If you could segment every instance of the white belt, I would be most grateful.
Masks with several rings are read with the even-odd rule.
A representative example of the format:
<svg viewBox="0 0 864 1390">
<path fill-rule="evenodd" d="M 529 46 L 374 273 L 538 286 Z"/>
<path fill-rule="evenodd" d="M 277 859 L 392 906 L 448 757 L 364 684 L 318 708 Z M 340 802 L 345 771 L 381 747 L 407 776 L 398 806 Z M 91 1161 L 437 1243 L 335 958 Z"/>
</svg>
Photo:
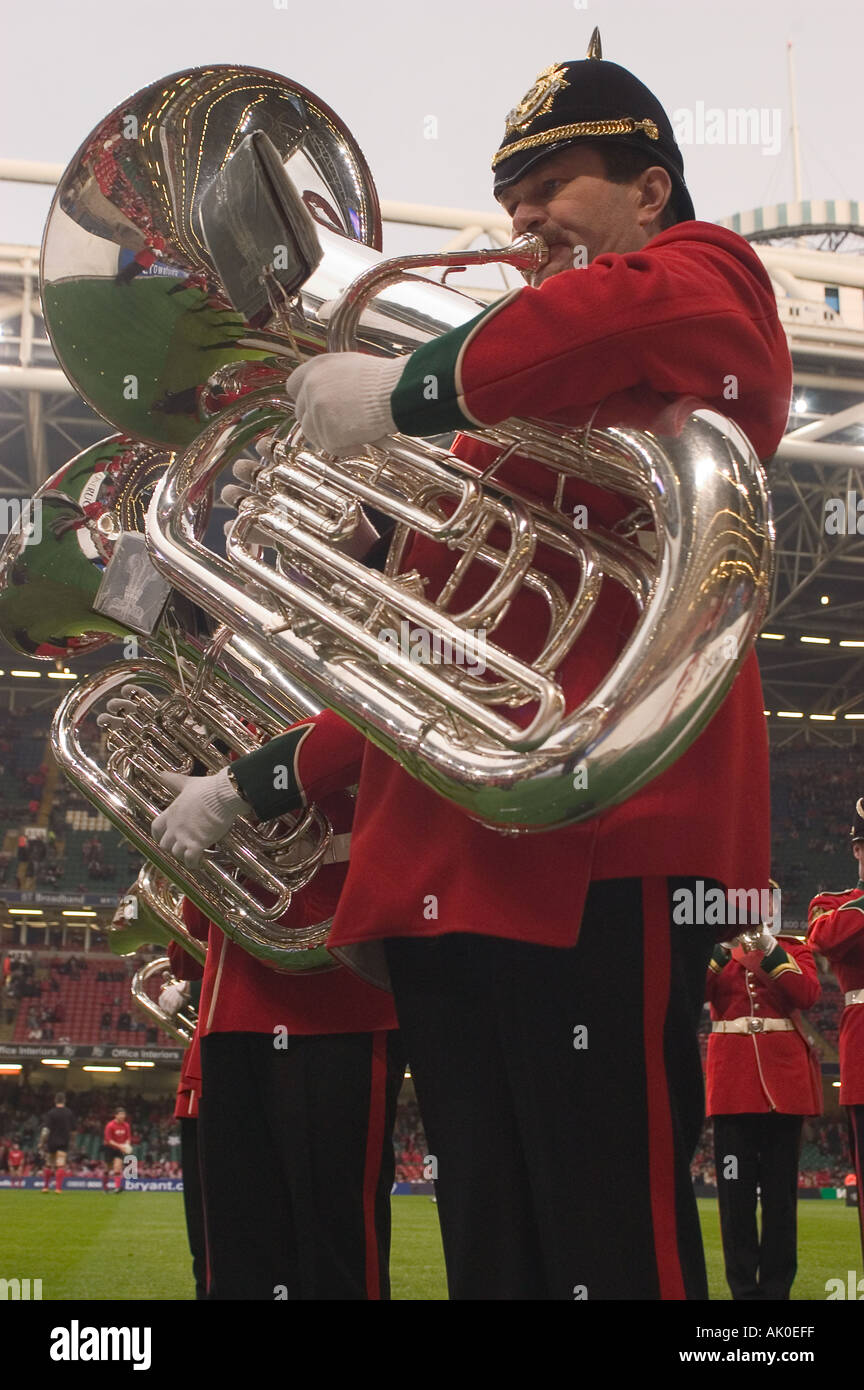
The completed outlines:
<svg viewBox="0 0 864 1390">
<path fill-rule="evenodd" d="M 847 991 L 844 996 L 845 1005 L 864 1004 L 864 988 L 855 990 Z"/>
<path fill-rule="evenodd" d="M 769 1017 L 744 1016 L 731 1020 L 712 1022 L 712 1033 L 738 1033 L 742 1034 L 781 1031 L 795 1031 L 794 1023 L 790 1019 Z"/>
</svg>

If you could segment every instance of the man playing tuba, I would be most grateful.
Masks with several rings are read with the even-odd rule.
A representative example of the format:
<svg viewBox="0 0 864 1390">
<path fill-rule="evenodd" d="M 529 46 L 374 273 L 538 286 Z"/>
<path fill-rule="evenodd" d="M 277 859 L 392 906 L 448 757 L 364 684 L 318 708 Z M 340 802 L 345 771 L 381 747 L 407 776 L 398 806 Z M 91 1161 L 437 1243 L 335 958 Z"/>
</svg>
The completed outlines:
<svg viewBox="0 0 864 1390">
<path fill-rule="evenodd" d="M 241 795 L 261 816 L 307 804 L 334 786 L 360 781 L 351 862 L 330 938 L 335 947 L 384 942 L 400 1022 L 438 1175 L 438 1202 L 451 1297 L 463 1299 L 706 1299 L 705 1260 L 688 1170 L 704 1112 L 696 1029 L 708 957 L 722 927 L 672 921 L 672 893 L 697 881 L 760 890 L 768 882 L 768 758 L 758 668 L 752 653 L 718 713 L 684 757 L 629 801 L 577 826 L 514 838 L 476 824 L 370 744 L 341 763 L 339 721 L 330 713 L 304 722 L 215 778 L 190 780 L 162 820 L 192 854 L 227 832 Z M 765 460 L 782 437 L 791 389 L 790 361 L 770 282 L 753 250 L 733 232 L 696 220 L 671 125 L 657 98 L 630 71 L 602 59 L 594 40 L 589 59 L 548 67 L 510 114 L 494 161 L 494 191 L 518 233 L 536 233 L 548 245 L 549 261 L 528 287 L 513 292 L 469 322 L 395 361 L 346 352 L 308 361 L 288 380 L 299 422 L 311 445 L 335 454 L 394 432 L 425 436 L 528 416 L 573 426 L 620 424 L 676 430 L 675 400 L 692 395 L 735 419 Z M 594 690 L 622 649 L 637 617 L 629 596 L 606 587 L 578 645 L 558 670 L 570 708 Z M 503 646 L 529 660 L 543 616 L 538 597 L 522 589 L 497 631 Z M 592 485 L 568 481 L 561 508 L 586 507 L 590 524 L 615 525 L 627 508 Z M 552 503 L 558 478 L 549 469 L 512 457 L 495 478 Z M 455 561 L 418 537 L 404 560 L 423 577 L 428 599 L 440 592 Z M 539 545 L 537 563 L 569 592 L 578 561 Z M 467 607 L 487 585 L 477 562 L 461 578 L 457 593 Z M 462 439 L 455 451 L 481 470 L 493 456 L 490 446 Z"/>
</svg>

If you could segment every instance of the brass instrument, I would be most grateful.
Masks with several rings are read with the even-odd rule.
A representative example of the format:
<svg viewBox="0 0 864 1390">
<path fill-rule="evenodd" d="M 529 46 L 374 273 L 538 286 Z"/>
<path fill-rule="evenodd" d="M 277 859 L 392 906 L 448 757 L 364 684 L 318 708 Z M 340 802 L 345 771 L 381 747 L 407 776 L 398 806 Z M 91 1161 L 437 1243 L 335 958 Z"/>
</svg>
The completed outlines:
<svg viewBox="0 0 864 1390">
<path fill-rule="evenodd" d="M 109 948 L 115 955 L 130 956 L 147 945 L 176 943 L 203 967 L 206 959 L 206 943 L 193 936 L 186 926 L 182 913 L 182 891 L 149 863 L 144 863 L 135 882 L 120 901 L 109 929 Z"/>
<path fill-rule="evenodd" d="M 134 975 L 131 984 L 132 998 L 140 1012 L 170 1034 L 185 1047 L 191 1046 L 199 1017 L 192 1003 L 186 1002 L 175 1015 L 168 1014 L 150 994 L 147 988 L 149 982 L 160 975 L 160 989 L 165 984 L 179 984 L 171 973 L 169 957 L 160 957 L 146 963 Z"/>
<path fill-rule="evenodd" d="M 175 942 L 202 966 L 206 959 L 206 944 L 189 933 L 182 915 L 182 892 L 150 864 L 144 864 L 137 879 L 119 902 L 109 929 L 109 945 L 113 953 L 123 956 L 133 955 L 144 946 Z M 172 975 L 169 957 L 161 956 L 140 967 L 133 976 L 130 986 L 134 1002 L 141 1012 L 187 1047 L 191 1044 L 197 1024 L 197 1011 L 189 1002 L 174 1016 L 167 1014 L 149 992 L 147 983 L 157 975 L 167 976 L 163 983 L 179 983 Z"/>
<path fill-rule="evenodd" d="M 199 869 L 193 870 L 161 849 L 150 836 L 150 824 L 174 796 L 159 780 L 160 769 L 190 774 L 201 763 L 211 772 L 225 765 L 230 755 L 246 753 L 317 707 L 252 644 L 222 630 L 210 635 L 183 597 L 162 593 L 152 631 L 132 637 L 123 619 L 125 609 L 112 610 L 103 597 L 110 579 L 125 603 L 131 593 L 121 544 L 137 536 L 148 488 L 171 456 L 118 435 L 84 450 L 42 486 L 33 502 L 42 508 L 42 536 L 36 545 L 20 525 L 10 533 L 0 553 L 0 630 L 11 645 L 42 660 L 94 651 L 121 636 L 149 654 L 111 665 L 73 687 L 57 710 L 52 731 L 53 752 L 71 781 L 141 852 L 233 940 L 277 970 L 304 971 L 334 968 L 335 962 L 324 946 L 330 923 L 287 929 L 279 920 L 297 893 L 331 855 L 332 828 L 317 809 L 255 825 L 242 817 L 218 848 L 207 852 Z M 136 684 L 135 713 L 106 735 L 107 763 L 93 755 L 94 716 L 129 683 Z"/>
<path fill-rule="evenodd" d="M 540 421 L 512 421 L 473 434 L 497 453 L 483 472 L 441 446 L 399 436 L 336 461 L 306 447 L 279 381 L 304 355 L 353 347 L 395 357 L 474 317 L 481 306 L 450 287 L 422 279 L 415 270 L 498 260 L 528 270 L 541 265 L 546 249 L 530 236 L 501 251 L 384 260 L 376 253 L 375 188 L 351 137 L 304 88 L 257 70 L 215 67 L 176 74 L 119 106 L 82 148 L 59 184 L 43 251 L 46 319 L 59 356 L 81 390 L 114 423 L 149 438 L 186 445 L 159 485 L 148 515 L 146 538 L 155 564 L 171 583 L 357 727 L 416 777 L 481 821 L 503 830 L 544 830 L 590 818 L 631 796 L 686 751 L 717 710 L 754 640 L 767 606 L 773 529 L 764 471 L 740 429 L 697 402 L 681 404 L 658 431 L 622 427 L 575 430 Z M 317 229 L 320 256 L 304 285 L 274 308 L 266 331 L 231 315 L 200 221 L 205 182 L 223 172 L 246 134 L 246 115 L 254 111 Z M 625 589 L 641 615 L 615 666 L 585 700 L 569 703 L 561 672 L 606 584 Z M 238 511 L 224 560 L 201 545 L 197 516 L 219 474 L 265 433 L 274 437 L 273 452 Z M 396 530 L 382 576 L 343 552 L 368 504 L 391 518 Z M 509 607 L 522 589 L 538 597 L 545 614 L 534 654 L 525 660 L 496 638 Z M 622 499 L 617 523 L 576 528 L 566 508 L 570 480 L 595 483 Z M 123 151 L 123 178 L 93 194 L 94 147 L 106 133 L 118 149 L 121 117 L 131 110 L 140 114 L 142 137 Z M 410 541 L 417 536 L 448 551 L 452 574 L 434 604 L 410 564 Z M 113 360 L 147 384 L 133 412 L 117 387 L 92 371 L 111 341 Z M 76 313 L 88 315 L 88 349 L 71 348 L 65 286 L 74 283 Z M 529 460 L 545 489 L 526 493 L 507 481 L 507 460 Z M 486 591 L 460 608 L 457 584 L 468 567 L 489 571 Z M 196 353 L 174 351 L 193 331 L 185 307 L 200 313 L 204 340 Z M 392 634 L 432 647 L 434 657 L 415 659 Z M 293 110 L 289 141 L 272 111 Z M 544 552 L 555 559 L 556 578 L 539 563 Z M 127 329 L 142 328 L 148 355 Z M 128 279 L 132 247 L 142 269 Z M 262 277 L 273 248 L 261 246 Z M 202 419 L 228 402 L 201 431 Z"/>
</svg>

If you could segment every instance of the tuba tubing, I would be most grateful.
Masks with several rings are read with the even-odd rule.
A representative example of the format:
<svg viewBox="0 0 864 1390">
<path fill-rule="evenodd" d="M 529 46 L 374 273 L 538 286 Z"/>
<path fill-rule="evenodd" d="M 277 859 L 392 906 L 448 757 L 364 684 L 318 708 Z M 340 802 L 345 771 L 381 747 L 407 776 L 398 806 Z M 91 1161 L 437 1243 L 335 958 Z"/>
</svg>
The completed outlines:
<svg viewBox="0 0 864 1390">
<path fill-rule="evenodd" d="M 566 709 L 552 669 L 543 676 L 552 693 L 529 735 L 515 726 L 508 746 L 481 701 L 469 719 L 480 735 L 458 741 L 452 737 L 453 711 L 466 716 L 461 690 L 430 712 L 428 697 L 436 673 L 401 662 L 368 631 L 369 606 L 356 621 L 351 610 L 371 588 L 378 603 L 379 577 L 292 520 L 285 530 L 285 561 L 274 571 L 241 538 L 250 527 L 280 536 L 280 509 L 246 499 L 228 542 L 230 562 L 208 552 L 194 536 L 195 503 L 256 429 L 285 429 L 292 419 L 290 401 L 266 391 L 244 397 L 219 415 L 166 472 L 153 495 L 145 528 L 153 562 L 175 586 L 229 627 L 264 646 L 275 662 L 421 780 L 483 823 L 503 830 L 548 830 L 587 819 L 632 796 L 685 752 L 716 711 L 754 641 L 768 604 L 773 528 L 764 470 L 743 432 L 722 416 L 695 403 L 678 433 L 666 436 L 628 428 L 594 430 L 586 446 L 579 433 L 536 422 L 512 422 L 489 433 L 495 441 L 570 477 L 608 481 L 651 510 L 658 550 L 648 579 L 642 549 L 633 544 L 632 591 L 643 612 L 615 667 L 582 706 Z M 400 446 L 407 445 L 413 491 L 428 459 L 429 486 L 439 488 L 441 473 L 450 477 L 457 496 L 467 475 L 497 520 L 503 489 L 444 451 L 396 436 L 391 442 L 398 461 Z M 562 514 L 511 495 L 534 538 L 562 549 L 575 544 Z M 389 576 L 389 609 L 436 631 L 451 620 Z M 605 548 L 620 581 L 623 549 L 610 532 L 583 550 L 583 580 Z M 369 447 L 362 458 L 332 464 L 341 479 L 354 463 L 363 480 L 382 475 L 380 451 Z M 362 481 L 358 495 L 400 519 L 386 488 Z M 329 577 L 329 585 L 292 577 L 290 566 L 298 563 Z M 549 640 L 559 660 L 582 625 L 573 621 L 566 643 Z M 281 471 L 290 477 L 293 443 L 289 438 Z M 525 688 L 536 689 L 537 670 L 526 667 Z M 430 517 L 429 534 L 442 526 L 440 513 Z M 318 459 L 325 481 L 332 461 Z M 301 466 L 315 457 L 296 449 Z M 498 612 L 514 592 L 497 596 Z M 455 545 L 471 545 L 470 528 Z M 501 661 L 503 676 L 515 668 Z"/>
<path fill-rule="evenodd" d="M 277 971 L 304 972 L 335 968 L 336 962 L 324 946 L 331 922 L 300 928 L 285 927 L 279 920 L 290 904 L 292 892 L 307 883 L 328 853 L 331 827 L 315 811 L 301 818 L 296 834 L 267 837 L 274 824 L 268 821 L 258 832 L 242 817 L 216 849 L 206 851 L 200 867 L 193 870 L 164 850 L 150 836 L 149 825 L 173 798 L 152 774 L 155 763 L 178 771 L 172 749 L 157 748 L 147 734 L 137 745 L 117 740 L 104 769 L 82 743 L 81 730 L 85 721 L 128 683 L 156 685 L 171 694 L 176 688 L 176 676 L 165 663 L 149 658 L 113 664 L 72 689 L 58 708 L 52 727 L 52 749 L 68 778 L 156 868 L 183 891 L 229 938 Z M 241 876 L 273 896 L 273 906 L 265 907 L 251 888 L 244 887 Z M 312 831 L 316 839 L 309 850 L 302 839 Z M 234 709 L 237 696 L 234 691 L 224 713 Z M 292 879 L 292 863 L 300 850 L 298 868 Z M 249 734 L 249 750 L 259 743 Z M 201 706 L 194 706 L 193 714 L 201 716 Z M 211 678 L 218 685 L 218 673 L 210 672 Z"/>
</svg>

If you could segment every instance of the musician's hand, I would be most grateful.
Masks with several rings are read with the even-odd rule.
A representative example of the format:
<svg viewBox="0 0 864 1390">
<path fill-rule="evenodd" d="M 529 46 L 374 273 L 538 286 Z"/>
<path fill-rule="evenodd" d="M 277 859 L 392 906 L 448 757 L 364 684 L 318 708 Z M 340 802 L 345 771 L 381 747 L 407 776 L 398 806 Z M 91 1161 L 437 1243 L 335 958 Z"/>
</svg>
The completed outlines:
<svg viewBox="0 0 864 1390">
<path fill-rule="evenodd" d="M 171 1017 L 175 1015 L 187 1000 L 187 994 L 180 984 L 174 983 L 165 985 L 159 994 L 158 1003 L 160 1008 Z"/>
<path fill-rule="evenodd" d="M 373 442 L 397 431 L 390 409 L 390 398 L 405 366 L 405 358 L 384 359 L 357 352 L 323 354 L 308 361 L 296 369 L 286 381 L 284 391 L 294 401 L 296 417 L 306 438 L 313 447 L 331 454 L 339 454 L 366 443 Z"/>
<path fill-rule="evenodd" d="M 761 965 L 765 955 L 770 953 L 775 947 L 776 942 L 774 937 L 767 927 L 762 925 L 761 929 L 740 933 L 733 946 L 732 955 L 735 960 L 747 969 L 754 970 Z"/>
<path fill-rule="evenodd" d="M 192 777 L 166 772 L 158 773 L 159 781 L 177 794 L 172 802 L 152 823 L 151 834 L 160 846 L 190 867 L 198 866 L 205 849 L 223 839 L 237 818 L 251 809 L 248 803 L 237 793 L 229 780 L 227 766 L 214 775 Z"/>
<path fill-rule="evenodd" d="M 752 930 L 739 933 L 734 944 L 741 947 L 745 952 L 754 952 L 771 953 L 777 942 L 768 927 L 763 924 L 759 927 Z"/>
<path fill-rule="evenodd" d="M 135 684 L 131 683 L 121 687 L 121 698 L 113 698 L 107 702 L 107 713 L 100 713 L 97 717 L 96 723 L 100 728 L 118 731 L 123 729 L 126 717 L 140 711 L 140 706 L 136 703 L 135 696 L 147 696 L 148 692 Z"/>
<path fill-rule="evenodd" d="M 273 442 L 271 436 L 267 436 L 255 447 L 261 458 L 258 462 L 245 458 L 235 461 L 232 470 L 236 483 L 227 485 L 221 489 L 220 499 L 226 506 L 237 509 L 244 498 L 251 492 L 256 477 L 264 462 L 270 459 L 269 451 Z"/>
</svg>

